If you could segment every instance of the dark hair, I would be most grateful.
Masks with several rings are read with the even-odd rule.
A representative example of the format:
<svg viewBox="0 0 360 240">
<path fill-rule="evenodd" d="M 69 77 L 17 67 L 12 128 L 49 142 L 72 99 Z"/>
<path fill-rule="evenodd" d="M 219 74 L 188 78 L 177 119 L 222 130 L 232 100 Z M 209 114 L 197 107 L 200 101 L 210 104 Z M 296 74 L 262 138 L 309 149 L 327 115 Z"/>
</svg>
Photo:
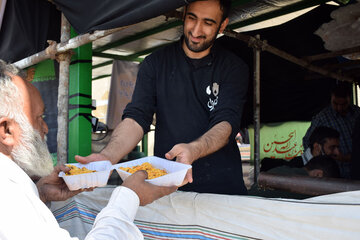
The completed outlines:
<svg viewBox="0 0 360 240">
<path fill-rule="evenodd" d="M 331 95 L 332 95 L 339 98 L 346 98 L 351 96 L 351 85 L 347 83 L 339 83 L 333 87 L 331 91 Z"/>
<path fill-rule="evenodd" d="M 230 0 L 216 0 L 219 2 L 220 8 L 222 12 L 222 17 L 221 22 L 223 22 L 229 15 L 231 8 L 232 1 Z M 199 1 L 207 1 L 205 0 L 196 0 Z M 185 9 L 187 7 L 186 5 Z"/>
<path fill-rule="evenodd" d="M 326 141 L 329 138 L 334 139 L 339 139 L 340 135 L 338 131 L 332 128 L 331 128 L 324 126 L 320 126 L 315 128 L 309 138 L 310 149 L 313 150 L 313 147 L 314 143 L 319 143 L 317 144 L 323 145 Z"/>
<path fill-rule="evenodd" d="M 230 0 L 219 0 L 220 5 L 220 9 L 221 9 L 223 13 L 222 16 L 222 21 L 223 21 L 229 16 L 231 8 L 232 1 Z"/>
<path fill-rule="evenodd" d="M 322 170 L 323 172 L 323 177 L 327 177 L 338 178 L 340 177 L 340 171 L 337 163 L 334 159 L 330 157 L 325 155 L 320 155 L 322 156 L 317 156 L 312 158 L 305 166 L 305 167 L 308 171 L 316 169 Z"/>
</svg>

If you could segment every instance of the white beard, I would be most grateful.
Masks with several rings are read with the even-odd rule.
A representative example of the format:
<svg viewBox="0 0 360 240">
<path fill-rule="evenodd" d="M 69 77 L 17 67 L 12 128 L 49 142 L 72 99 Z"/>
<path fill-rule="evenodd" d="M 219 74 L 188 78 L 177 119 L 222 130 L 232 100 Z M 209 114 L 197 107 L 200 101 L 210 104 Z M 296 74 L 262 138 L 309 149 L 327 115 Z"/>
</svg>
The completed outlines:
<svg viewBox="0 0 360 240">
<path fill-rule="evenodd" d="M 43 141 L 41 136 L 37 130 L 32 127 L 30 123 L 26 121 L 26 122 L 19 123 L 22 131 L 20 143 L 15 147 L 11 153 L 11 155 L 15 162 L 31 177 L 35 176 L 42 177 L 49 175 L 53 170 L 53 162 L 49 151 L 46 142 L 46 136 Z"/>
</svg>

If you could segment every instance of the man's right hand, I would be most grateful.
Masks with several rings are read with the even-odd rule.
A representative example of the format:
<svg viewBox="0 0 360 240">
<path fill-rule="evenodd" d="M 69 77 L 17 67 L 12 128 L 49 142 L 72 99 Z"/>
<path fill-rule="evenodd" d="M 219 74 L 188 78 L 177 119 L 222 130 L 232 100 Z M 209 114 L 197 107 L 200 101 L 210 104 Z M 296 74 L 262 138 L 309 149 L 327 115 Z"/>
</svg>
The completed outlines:
<svg viewBox="0 0 360 240">
<path fill-rule="evenodd" d="M 77 155 L 75 155 L 75 160 L 80 163 L 82 164 L 86 164 L 94 161 L 98 161 L 109 160 L 105 155 L 98 153 L 95 153 L 91 154 L 85 157 Z"/>
<path fill-rule="evenodd" d="M 140 205 L 143 206 L 147 205 L 156 200 L 177 190 L 177 186 L 165 187 L 157 186 L 149 183 L 144 180 L 147 178 L 147 172 L 145 171 L 138 171 L 126 178 L 122 185 L 123 186 L 128 188 L 134 191 L 138 196 L 140 200 Z"/>
<path fill-rule="evenodd" d="M 40 199 L 45 203 L 45 202 L 52 201 L 63 201 L 69 198 L 74 196 L 79 193 L 83 191 L 92 191 L 93 189 L 94 188 L 90 188 L 86 190 L 80 189 L 81 190 L 70 191 L 63 179 L 58 176 L 58 175 L 60 171 L 67 172 L 71 169 L 64 165 L 57 165 L 54 169 L 50 175 L 41 178 L 36 184 L 36 185 L 38 189 Z"/>
</svg>

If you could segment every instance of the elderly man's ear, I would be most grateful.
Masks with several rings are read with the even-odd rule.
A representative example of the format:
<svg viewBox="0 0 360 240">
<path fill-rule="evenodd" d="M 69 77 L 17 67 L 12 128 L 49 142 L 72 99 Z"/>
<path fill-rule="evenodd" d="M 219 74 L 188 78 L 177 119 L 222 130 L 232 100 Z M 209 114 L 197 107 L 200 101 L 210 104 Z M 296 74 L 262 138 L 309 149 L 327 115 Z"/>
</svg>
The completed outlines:
<svg viewBox="0 0 360 240">
<path fill-rule="evenodd" d="M 10 149 L 14 146 L 16 142 L 16 138 L 18 126 L 15 122 L 15 121 L 6 117 L 1 117 L 0 120 L 0 142 L 2 146 L 8 148 L 8 151 L 12 151 Z"/>
</svg>

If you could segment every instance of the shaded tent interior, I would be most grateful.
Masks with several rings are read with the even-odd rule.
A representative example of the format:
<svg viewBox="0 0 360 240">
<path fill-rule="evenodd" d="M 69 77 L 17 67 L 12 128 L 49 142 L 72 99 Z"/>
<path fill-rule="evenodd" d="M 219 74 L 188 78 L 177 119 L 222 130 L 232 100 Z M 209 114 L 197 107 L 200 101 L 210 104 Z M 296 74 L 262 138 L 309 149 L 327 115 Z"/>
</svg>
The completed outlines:
<svg viewBox="0 0 360 240">
<path fill-rule="evenodd" d="M 57 0 L 56 3 L 79 33 L 92 32 L 96 30 L 122 26 L 135 23 L 123 30 L 93 42 L 93 56 L 104 59 L 93 63 L 93 68 L 100 68 L 112 63 L 112 59 L 136 61 L 141 61 L 145 55 L 157 48 L 179 39 L 181 32 L 181 21 L 175 18 L 158 16 L 183 5 L 183 1 L 166 1 L 151 1 L 152 7 L 142 5 L 136 1 L 125 2 L 116 10 L 105 4 L 118 4 L 113 1 L 104 2 L 104 11 L 96 10 L 96 3 L 92 6 L 86 3 L 88 7 L 74 14 L 74 9 L 78 10 L 84 3 L 80 1 L 74 1 Z M 297 120 L 308 120 L 329 102 L 329 91 L 335 80 L 320 77 L 269 53 L 263 52 L 261 56 L 261 123 Z M 8 1 L 0 36 L 0 58 L 13 62 L 45 49 L 47 40 L 52 39 L 59 42 L 60 13 L 55 6 L 46 1 L 21 1 Z M 269 43 L 298 57 L 302 57 L 327 52 L 323 47 L 322 40 L 313 33 L 321 24 L 331 20 L 329 13 L 337 7 L 326 5 L 322 5 L 316 9 L 286 24 L 271 28 L 247 33 L 251 35 L 260 34 L 261 39 L 266 39 Z M 230 27 L 232 29 L 289 12 L 322 3 L 327 1 L 302 1 L 291 0 L 287 1 L 233 1 L 235 7 L 231 17 Z M 242 42 L 223 36 L 219 41 L 243 58 L 252 67 L 252 49 Z M 252 123 L 253 110 L 252 105 L 252 84 L 250 85 L 247 108 L 244 114 L 243 126 L 247 126 Z M 128 17 L 122 22 L 106 21 L 117 15 L 115 11 L 122 11 L 128 7 L 136 10 L 133 17 Z M 155 10 L 150 15 L 142 16 L 143 8 Z M 336 63 L 337 59 L 331 59 L 320 64 Z M 22 9 L 27 9 L 28 14 L 22 14 Z"/>
<path fill-rule="evenodd" d="M 261 103 L 260 114 L 262 123 L 293 121 L 310 121 L 312 117 L 324 107 L 329 104 L 330 96 L 330 91 L 336 81 L 319 75 L 313 79 L 314 73 L 307 70 L 276 55 L 264 51 L 261 54 L 260 85 Z M 322 38 L 313 34 L 322 24 L 331 20 L 330 13 L 338 7 L 330 5 L 322 5 L 309 12 L 281 25 L 244 33 L 253 36 L 259 34 L 260 38 L 288 53 L 299 58 L 323 53 L 328 51 L 324 49 Z M 249 47 L 246 43 L 236 39 L 225 36 L 218 39 L 221 44 L 242 58 L 250 67 L 250 72 L 254 72 L 253 65 L 253 49 Z M 253 123 L 253 89 L 253 84 L 249 84 L 248 99 L 244 116 L 243 123 L 244 127 Z M 332 58 L 321 62 L 321 65 L 337 63 L 337 59 Z"/>
</svg>

